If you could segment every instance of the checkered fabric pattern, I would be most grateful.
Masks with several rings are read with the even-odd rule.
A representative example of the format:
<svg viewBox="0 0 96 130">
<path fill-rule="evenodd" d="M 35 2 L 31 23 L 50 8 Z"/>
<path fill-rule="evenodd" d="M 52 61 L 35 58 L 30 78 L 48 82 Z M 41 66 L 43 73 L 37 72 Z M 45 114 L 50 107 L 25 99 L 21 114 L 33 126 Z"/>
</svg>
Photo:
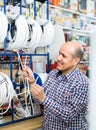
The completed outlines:
<svg viewBox="0 0 96 130">
<path fill-rule="evenodd" d="M 85 117 L 87 111 L 88 101 L 88 95 L 89 79 L 82 73 L 76 68 L 76 69 L 69 74 L 65 76 L 61 74 L 58 70 L 52 70 L 49 74 L 48 78 L 43 87 L 44 87 L 44 90 L 47 96 L 46 100 L 43 102 L 44 108 L 44 130 L 88 130 L 88 125 L 87 121 Z"/>
</svg>

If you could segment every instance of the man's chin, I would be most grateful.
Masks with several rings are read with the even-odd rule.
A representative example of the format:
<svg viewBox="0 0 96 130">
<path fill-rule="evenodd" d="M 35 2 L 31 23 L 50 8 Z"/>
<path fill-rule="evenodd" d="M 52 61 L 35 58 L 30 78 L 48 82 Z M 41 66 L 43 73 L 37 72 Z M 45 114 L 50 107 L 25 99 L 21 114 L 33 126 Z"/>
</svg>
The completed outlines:
<svg viewBox="0 0 96 130">
<path fill-rule="evenodd" d="M 57 66 L 57 68 L 56 66 L 57 70 L 61 71 L 61 68 Z"/>
</svg>

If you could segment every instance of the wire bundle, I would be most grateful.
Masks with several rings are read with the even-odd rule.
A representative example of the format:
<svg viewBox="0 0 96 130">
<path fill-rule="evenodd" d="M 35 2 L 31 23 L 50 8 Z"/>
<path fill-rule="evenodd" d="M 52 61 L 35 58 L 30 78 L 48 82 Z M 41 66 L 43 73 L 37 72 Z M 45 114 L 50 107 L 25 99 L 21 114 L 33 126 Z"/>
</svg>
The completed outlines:
<svg viewBox="0 0 96 130">
<path fill-rule="evenodd" d="M 11 50 L 16 49 L 18 50 L 24 48 L 27 42 L 29 33 L 28 26 L 27 22 L 24 16 L 19 15 L 19 17 L 18 15 L 15 19 L 15 22 L 16 30 L 13 37 L 12 36 L 9 29 L 9 34 L 10 32 L 9 36 L 11 36 L 7 39 L 9 39 L 8 47 L 7 45 L 7 50 Z"/>
<path fill-rule="evenodd" d="M 38 47 L 43 47 L 47 46 L 51 44 L 54 37 L 54 27 L 51 21 L 46 19 L 39 19 L 38 21 L 42 29 L 42 37 L 38 45 Z"/>
<path fill-rule="evenodd" d="M 29 29 L 29 38 L 27 44 L 26 42 L 26 47 L 31 49 L 35 50 L 35 47 L 36 49 L 40 41 L 42 34 L 42 30 L 40 24 L 35 20 L 34 20 L 30 17 L 28 17 L 27 20 L 28 25 Z"/>
<path fill-rule="evenodd" d="M 29 16 L 26 20 L 24 17 L 25 16 L 18 16 L 16 20 L 15 19 L 15 24 L 16 28 L 15 33 L 13 37 L 11 36 L 11 38 L 9 37 L 9 41 L 8 45 L 7 50 L 19 49 L 28 48 L 34 51 L 37 47 L 44 47 L 50 45 L 54 37 L 54 27 L 51 21 L 49 20 L 44 19 L 34 20 L 30 17 Z M 10 31 L 9 32 L 10 34 Z M 9 35 L 10 36 L 9 34 L 8 37 Z"/>
<path fill-rule="evenodd" d="M 14 90 L 13 85 L 9 77 L 5 74 L 1 72 L 0 73 L 0 107 L 2 107 L 2 105 L 6 104 L 4 103 L 9 103 L 7 110 L 3 113 L 0 113 L 0 115 L 6 113 L 9 108 L 11 104 L 11 101 L 14 96 L 16 96 L 16 94 Z"/>
<path fill-rule="evenodd" d="M 6 36 L 7 36 L 8 22 L 6 15 L 1 11 L 0 12 L 0 47 L 2 47 L 2 43 L 3 43 Z"/>
</svg>

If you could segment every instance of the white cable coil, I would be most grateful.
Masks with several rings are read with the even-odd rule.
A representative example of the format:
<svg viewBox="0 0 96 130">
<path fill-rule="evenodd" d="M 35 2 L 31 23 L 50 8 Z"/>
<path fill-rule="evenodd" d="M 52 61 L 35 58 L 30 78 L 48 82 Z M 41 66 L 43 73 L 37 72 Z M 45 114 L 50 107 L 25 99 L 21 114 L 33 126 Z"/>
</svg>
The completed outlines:
<svg viewBox="0 0 96 130">
<path fill-rule="evenodd" d="M 42 37 L 38 45 L 38 47 L 45 47 L 51 44 L 54 37 L 54 27 L 51 21 L 46 19 L 39 19 L 38 21 L 42 28 Z"/>
<path fill-rule="evenodd" d="M 1 72 L 0 73 L 0 107 L 2 107 L 2 105 L 6 104 L 4 103 L 9 103 L 7 110 L 3 113 L 2 113 L 3 115 L 6 111 L 7 113 L 7 111 L 9 108 L 11 104 L 11 101 L 14 96 L 16 97 L 16 95 L 15 91 L 13 87 L 13 85 L 9 77 L 5 74 Z M 1 114 L 1 113 L 0 112 L 0 114 Z"/>
<path fill-rule="evenodd" d="M 8 44 L 7 50 L 17 49 L 21 49 L 25 47 L 27 42 L 29 33 L 28 26 L 27 22 L 24 16 L 19 15 L 16 19 L 15 21 L 15 25 L 17 30 L 16 33 L 12 39 L 11 37 L 11 41 L 9 37 L 10 42 Z"/>
<path fill-rule="evenodd" d="M 29 28 L 29 40 L 26 45 L 26 47 L 33 50 L 34 51 L 37 47 L 40 41 L 42 34 L 42 30 L 39 23 L 35 20 L 33 20 L 30 16 L 29 18 L 28 16 L 27 21 Z"/>
<path fill-rule="evenodd" d="M 54 36 L 54 27 L 51 21 L 49 20 L 43 19 L 39 19 L 38 21 L 31 19 L 33 18 L 28 17 L 27 20 L 26 20 L 24 16 L 23 16 L 20 15 L 15 18 L 15 25 L 14 25 L 16 29 L 15 28 L 14 34 L 11 34 L 12 29 L 13 28 L 9 29 L 8 33 L 8 37 L 7 50 L 11 50 L 15 49 L 17 50 L 21 49 L 28 48 L 34 51 L 36 49 L 34 48 L 41 47 L 45 47 L 51 44 L 53 40 Z"/>
<path fill-rule="evenodd" d="M 6 15 L 2 12 L 0 10 L 0 45 L 3 41 L 4 42 L 5 37 L 7 36 L 8 22 Z"/>
</svg>

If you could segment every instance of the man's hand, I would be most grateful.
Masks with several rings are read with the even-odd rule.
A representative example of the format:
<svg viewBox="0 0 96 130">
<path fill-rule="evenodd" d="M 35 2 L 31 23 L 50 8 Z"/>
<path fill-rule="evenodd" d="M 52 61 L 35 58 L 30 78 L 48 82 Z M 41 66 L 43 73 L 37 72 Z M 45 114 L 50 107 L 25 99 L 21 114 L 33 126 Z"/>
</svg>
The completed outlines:
<svg viewBox="0 0 96 130">
<path fill-rule="evenodd" d="M 29 82 L 29 84 L 31 84 L 35 83 L 35 79 L 32 71 L 30 67 L 28 66 L 23 66 L 23 73 L 22 71 L 23 76 L 27 78 Z"/>
<path fill-rule="evenodd" d="M 36 84 L 35 81 L 35 79 L 32 71 L 30 67 L 26 66 L 23 66 L 23 76 L 27 78 L 31 87 L 30 90 L 30 91 L 34 97 L 38 99 L 40 102 L 44 102 L 46 98 L 46 95 L 44 91 L 43 87 L 41 87 L 41 86 Z"/>
<path fill-rule="evenodd" d="M 34 97 L 38 99 L 40 102 L 44 102 L 46 98 L 46 95 L 44 91 L 43 87 L 41 87 L 41 86 L 37 84 L 33 84 L 32 86 L 31 84 L 31 89 L 30 90 Z"/>
</svg>

